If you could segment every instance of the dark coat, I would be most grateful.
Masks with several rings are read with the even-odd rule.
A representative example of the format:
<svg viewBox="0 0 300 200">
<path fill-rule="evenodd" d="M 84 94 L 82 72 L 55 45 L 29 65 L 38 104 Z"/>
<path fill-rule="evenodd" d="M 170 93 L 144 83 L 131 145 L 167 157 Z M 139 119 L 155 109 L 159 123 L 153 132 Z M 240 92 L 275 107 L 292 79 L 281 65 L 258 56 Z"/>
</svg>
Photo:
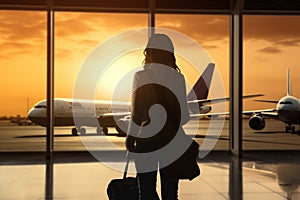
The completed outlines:
<svg viewBox="0 0 300 200">
<path fill-rule="evenodd" d="M 150 152 L 161 148 L 170 142 L 177 132 L 189 119 L 189 114 L 186 96 L 186 88 L 184 76 L 175 70 L 167 66 L 158 64 L 150 64 L 145 66 L 145 69 L 136 73 L 134 77 L 133 88 L 131 114 L 131 122 L 129 126 L 128 133 L 136 138 L 136 152 Z M 153 109 L 157 105 L 161 106 L 156 107 L 158 110 Z M 153 111 L 151 117 L 151 106 Z M 136 127 L 133 122 L 137 125 Z M 162 106 L 165 111 L 163 111 Z"/>
</svg>

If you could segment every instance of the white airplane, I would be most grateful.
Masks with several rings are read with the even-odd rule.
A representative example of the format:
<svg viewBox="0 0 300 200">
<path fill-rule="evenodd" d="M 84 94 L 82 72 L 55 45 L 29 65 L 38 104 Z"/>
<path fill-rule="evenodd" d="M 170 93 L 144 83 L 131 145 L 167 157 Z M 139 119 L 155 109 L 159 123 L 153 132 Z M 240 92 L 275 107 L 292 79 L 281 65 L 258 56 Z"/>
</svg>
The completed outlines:
<svg viewBox="0 0 300 200">
<path fill-rule="evenodd" d="M 295 128 L 294 124 L 296 124 L 300 125 L 300 100 L 292 95 L 292 91 L 290 77 L 290 72 L 288 69 L 287 82 L 287 95 L 282 98 L 278 101 L 272 100 L 257 100 L 255 101 L 271 103 L 276 103 L 277 105 L 276 109 L 271 109 L 252 111 L 247 111 L 242 113 L 246 115 L 252 114 L 253 116 L 250 118 L 249 123 L 250 128 L 254 129 L 255 130 L 262 130 L 265 126 L 265 121 L 263 117 L 267 117 L 282 121 L 286 124 L 287 124 L 285 130 L 287 132 L 292 131 L 290 132 L 295 133 Z"/>
<path fill-rule="evenodd" d="M 97 134 L 102 134 L 100 133 L 108 134 L 108 127 L 115 127 L 121 137 L 127 134 L 123 130 L 127 129 L 119 125 L 127 126 L 130 119 L 130 102 L 116 102 L 97 100 L 89 100 L 62 98 L 54 98 L 54 126 L 77 126 L 72 129 L 72 134 L 77 135 L 79 131 L 83 136 L 86 132 L 84 126 L 97 127 Z M 228 98 L 207 99 L 210 86 L 215 65 L 214 63 L 210 63 L 195 84 L 187 96 L 187 99 L 190 112 L 193 113 L 193 117 L 206 114 L 212 110 L 211 106 L 205 104 L 216 103 L 230 100 Z M 28 118 L 33 122 L 41 126 L 47 126 L 46 111 L 46 100 L 42 100 L 36 104 L 28 113 Z M 263 96 L 260 94 L 255 94 L 253 95 L 247 95 L 243 98 L 250 98 L 259 96 Z M 76 124 L 74 121 L 74 115 L 76 115 L 76 119 L 80 117 L 80 120 L 76 120 Z M 97 118 L 96 123 L 93 119 Z"/>
</svg>

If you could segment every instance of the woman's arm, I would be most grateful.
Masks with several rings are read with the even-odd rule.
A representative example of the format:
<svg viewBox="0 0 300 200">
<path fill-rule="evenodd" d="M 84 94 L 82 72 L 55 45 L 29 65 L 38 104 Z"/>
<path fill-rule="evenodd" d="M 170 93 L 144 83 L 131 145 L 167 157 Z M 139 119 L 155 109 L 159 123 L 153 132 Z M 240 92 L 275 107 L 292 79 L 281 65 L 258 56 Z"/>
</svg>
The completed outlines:
<svg viewBox="0 0 300 200">
<path fill-rule="evenodd" d="M 127 150 L 133 152 L 135 149 L 135 143 L 139 133 L 140 127 L 144 119 L 143 119 L 145 114 L 143 106 L 143 100 L 144 102 L 143 95 L 144 97 L 143 92 L 140 88 L 140 81 L 139 72 L 138 72 L 134 75 L 132 91 L 131 110 L 131 118 L 128 129 L 127 133 L 126 142 L 125 141 Z"/>
<path fill-rule="evenodd" d="M 186 89 L 185 79 L 183 75 L 182 78 L 182 79 L 180 87 L 181 87 L 179 91 L 181 91 L 181 95 L 180 93 L 181 99 L 181 103 L 180 101 L 181 107 L 181 125 L 183 125 L 187 123 L 190 119 L 190 115 L 187 102 Z"/>
</svg>

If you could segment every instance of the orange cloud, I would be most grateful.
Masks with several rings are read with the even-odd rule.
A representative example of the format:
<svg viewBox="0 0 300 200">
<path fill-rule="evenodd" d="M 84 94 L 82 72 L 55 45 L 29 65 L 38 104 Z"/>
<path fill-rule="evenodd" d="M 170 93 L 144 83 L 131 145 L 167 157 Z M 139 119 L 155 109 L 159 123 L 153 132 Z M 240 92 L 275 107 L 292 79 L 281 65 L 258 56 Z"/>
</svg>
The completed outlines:
<svg viewBox="0 0 300 200">
<path fill-rule="evenodd" d="M 268 46 L 270 47 L 265 47 L 261 49 L 258 50 L 258 52 L 266 53 L 277 54 L 281 53 L 283 51 L 281 49 L 275 46 Z"/>
<path fill-rule="evenodd" d="M 244 16 L 244 35 L 245 39 L 261 39 L 266 40 L 272 42 L 278 41 L 293 40 L 297 39 L 297 43 L 299 43 L 300 34 L 299 36 L 300 28 L 299 24 L 300 16 Z"/>
</svg>

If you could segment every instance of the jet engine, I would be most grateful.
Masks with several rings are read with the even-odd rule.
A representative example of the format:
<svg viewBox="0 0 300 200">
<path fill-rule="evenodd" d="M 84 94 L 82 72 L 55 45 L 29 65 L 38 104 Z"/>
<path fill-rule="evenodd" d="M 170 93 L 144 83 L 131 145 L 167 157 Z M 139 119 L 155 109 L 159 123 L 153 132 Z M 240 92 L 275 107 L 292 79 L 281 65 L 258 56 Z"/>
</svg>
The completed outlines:
<svg viewBox="0 0 300 200">
<path fill-rule="evenodd" d="M 212 107 L 211 109 L 211 106 L 204 105 L 196 103 L 189 103 L 189 109 L 192 113 L 197 114 L 205 114 L 211 111 Z"/>
<path fill-rule="evenodd" d="M 120 136 L 125 136 L 128 134 L 126 133 L 129 125 L 130 120 L 130 116 L 126 116 L 122 118 L 117 121 L 116 127 L 115 127 L 118 132 Z"/>
<path fill-rule="evenodd" d="M 206 105 L 202 106 L 198 109 L 200 109 L 200 113 L 203 114 L 205 114 L 211 111 L 212 107 L 211 109 L 211 106 L 207 106 Z"/>
<path fill-rule="evenodd" d="M 254 129 L 255 130 L 261 130 L 265 128 L 265 121 L 260 114 L 256 114 L 254 115 L 250 118 L 249 123 L 250 128 Z"/>
</svg>

